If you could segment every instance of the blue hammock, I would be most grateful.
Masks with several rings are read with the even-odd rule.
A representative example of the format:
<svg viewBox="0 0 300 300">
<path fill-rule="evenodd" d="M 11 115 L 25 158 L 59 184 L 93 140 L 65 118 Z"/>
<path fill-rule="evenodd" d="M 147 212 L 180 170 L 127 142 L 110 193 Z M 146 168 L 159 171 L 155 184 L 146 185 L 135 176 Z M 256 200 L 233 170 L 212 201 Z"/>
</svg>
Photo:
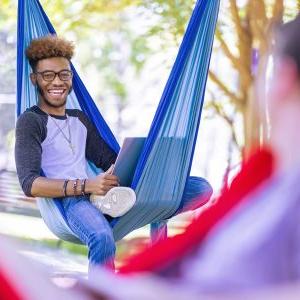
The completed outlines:
<svg viewBox="0 0 300 300">
<path fill-rule="evenodd" d="M 215 29 L 219 6 L 219 0 L 198 0 L 190 21 L 177 57 L 161 99 L 136 169 L 132 185 L 137 195 L 137 203 L 127 214 L 113 221 L 113 233 L 117 241 L 133 230 L 148 224 L 169 218 L 176 212 L 180 205 L 187 178 L 190 172 L 200 120 Z M 38 0 L 18 0 L 18 42 L 17 65 L 17 116 L 33 105 L 37 104 L 37 93 L 35 88 L 29 80 L 30 66 L 24 54 L 26 48 L 32 39 L 56 33 Z M 72 64 L 72 69 L 74 73 L 73 84 L 73 91 L 69 96 L 67 103 L 67 108 L 79 108 L 87 114 L 103 138 L 115 152 L 119 152 L 119 146 L 108 126 L 98 110 Z M 80 242 L 68 226 L 60 201 L 56 199 L 39 199 L 38 203 L 43 219 L 51 230 L 60 238 L 75 242 Z M 99 171 L 89 163 L 89 170 L 94 176 Z"/>
</svg>

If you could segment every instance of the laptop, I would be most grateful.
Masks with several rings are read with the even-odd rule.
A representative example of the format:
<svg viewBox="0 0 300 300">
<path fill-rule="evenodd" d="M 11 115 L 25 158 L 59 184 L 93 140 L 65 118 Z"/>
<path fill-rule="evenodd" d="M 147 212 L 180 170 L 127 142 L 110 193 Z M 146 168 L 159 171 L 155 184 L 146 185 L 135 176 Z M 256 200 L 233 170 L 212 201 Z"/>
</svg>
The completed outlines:
<svg viewBox="0 0 300 300">
<path fill-rule="evenodd" d="M 119 178 L 120 184 L 122 186 L 130 187 L 132 182 L 136 167 L 143 148 L 146 137 L 127 137 L 124 141 L 115 163 L 113 174 Z"/>
</svg>

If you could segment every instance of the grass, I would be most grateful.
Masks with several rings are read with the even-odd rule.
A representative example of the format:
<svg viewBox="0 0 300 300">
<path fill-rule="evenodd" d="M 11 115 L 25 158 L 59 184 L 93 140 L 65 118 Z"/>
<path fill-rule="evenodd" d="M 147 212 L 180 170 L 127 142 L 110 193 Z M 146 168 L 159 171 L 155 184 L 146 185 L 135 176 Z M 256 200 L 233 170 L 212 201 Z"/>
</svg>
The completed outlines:
<svg viewBox="0 0 300 300">
<path fill-rule="evenodd" d="M 38 240 L 25 237 L 17 238 L 17 239 L 23 242 L 28 245 L 40 246 L 47 247 L 53 249 L 62 249 L 66 250 L 70 253 L 76 255 L 88 256 L 88 250 L 86 246 L 65 241 L 61 240 L 45 239 L 40 239 Z M 129 240 L 124 239 L 116 243 L 117 248 L 116 253 L 116 259 L 117 265 L 121 265 L 125 258 L 135 254 L 143 248 L 148 245 L 149 239 L 147 238 L 133 238 Z"/>
</svg>

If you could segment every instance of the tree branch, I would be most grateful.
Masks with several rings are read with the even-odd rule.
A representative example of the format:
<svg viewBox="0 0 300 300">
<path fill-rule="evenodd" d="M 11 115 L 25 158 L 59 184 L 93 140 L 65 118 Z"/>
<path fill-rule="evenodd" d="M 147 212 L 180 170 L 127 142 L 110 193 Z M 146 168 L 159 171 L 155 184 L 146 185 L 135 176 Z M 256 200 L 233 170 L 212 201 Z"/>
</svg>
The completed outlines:
<svg viewBox="0 0 300 300">
<path fill-rule="evenodd" d="M 283 18 L 284 7 L 283 0 L 276 0 L 274 3 L 273 7 L 272 12 L 273 19 L 275 19 L 275 21 L 281 22 Z M 298 0 L 298 8 L 300 11 L 300 1 Z"/>
<path fill-rule="evenodd" d="M 220 45 L 224 53 L 230 60 L 234 66 L 235 66 L 238 61 L 238 59 L 231 51 L 228 46 L 225 42 L 222 36 L 222 34 L 219 28 L 217 28 L 216 31 L 216 37 L 220 43 Z"/>
<path fill-rule="evenodd" d="M 214 98 L 212 98 L 212 102 L 211 103 L 213 108 L 214 108 L 218 115 L 222 117 L 230 127 L 232 132 L 232 136 L 233 140 L 237 147 L 239 147 L 238 140 L 237 142 L 237 137 L 234 128 L 234 120 L 227 115 L 221 107 L 221 106 L 217 104 Z"/>
<path fill-rule="evenodd" d="M 259 47 L 261 54 L 264 54 L 267 48 L 267 44 L 266 33 L 268 31 L 269 21 L 266 14 L 266 10 L 264 1 L 260 0 L 251 0 L 249 3 L 249 8 L 250 26 L 253 38 L 255 42 L 258 42 Z"/>
<path fill-rule="evenodd" d="M 241 40 L 245 39 L 244 38 L 244 31 L 241 20 L 239 15 L 238 6 L 237 8 L 236 0 L 230 0 L 230 10 L 233 22 L 234 22 L 237 31 L 238 37 Z"/>
<path fill-rule="evenodd" d="M 262 26 L 268 22 L 268 19 L 266 14 L 266 10 L 265 1 L 263 0 L 251 0 L 251 2 L 253 9 L 253 13 L 255 13 L 256 18 L 254 19 L 259 20 L 261 26 Z M 274 1 L 276 2 L 278 0 Z"/>
<path fill-rule="evenodd" d="M 240 58 L 237 57 L 233 55 L 228 46 L 225 42 L 220 31 L 217 29 L 216 33 L 216 37 L 220 43 L 220 46 L 223 51 L 225 55 L 231 62 L 234 68 L 239 72 L 241 77 L 246 78 L 244 79 L 248 82 L 252 82 L 252 79 L 247 68 L 244 64 L 240 62 Z"/>
<path fill-rule="evenodd" d="M 212 81 L 224 92 L 224 94 L 228 96 L 231 100 L 235 102 L 236 105 L 239 109 L 242 105 L 243 99 L 238 96 L 233 92 L 228 89 L 224 82 L 223 82 L 217 77 L 213 71 L 209 70 L 209 76 Z"/>
</svg>

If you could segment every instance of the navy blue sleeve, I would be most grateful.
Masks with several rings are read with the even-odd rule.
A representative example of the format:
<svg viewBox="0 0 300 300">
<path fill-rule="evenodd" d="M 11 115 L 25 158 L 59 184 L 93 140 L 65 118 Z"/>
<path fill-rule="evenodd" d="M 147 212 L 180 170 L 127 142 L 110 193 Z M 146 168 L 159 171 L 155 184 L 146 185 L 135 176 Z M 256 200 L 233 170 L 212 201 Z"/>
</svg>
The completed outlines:
<svg viewBox="0 0 300 300">
<path fill-rule="evenodd" d="M 31 193 L 32 184 L 35 179 L 40 176 L 41 166 L 41 161 L 42 149 L 41 142 L 45 139 L 46 135 L 46 122 L 47 118 L 42 117 L 33 112 L 27 111 L 21 115 L 17 121 L 16 128 L 15 158 L 17 172 L 20 184 L 24 193 L 28 196 L 32 196 Z"/>
</svg>

